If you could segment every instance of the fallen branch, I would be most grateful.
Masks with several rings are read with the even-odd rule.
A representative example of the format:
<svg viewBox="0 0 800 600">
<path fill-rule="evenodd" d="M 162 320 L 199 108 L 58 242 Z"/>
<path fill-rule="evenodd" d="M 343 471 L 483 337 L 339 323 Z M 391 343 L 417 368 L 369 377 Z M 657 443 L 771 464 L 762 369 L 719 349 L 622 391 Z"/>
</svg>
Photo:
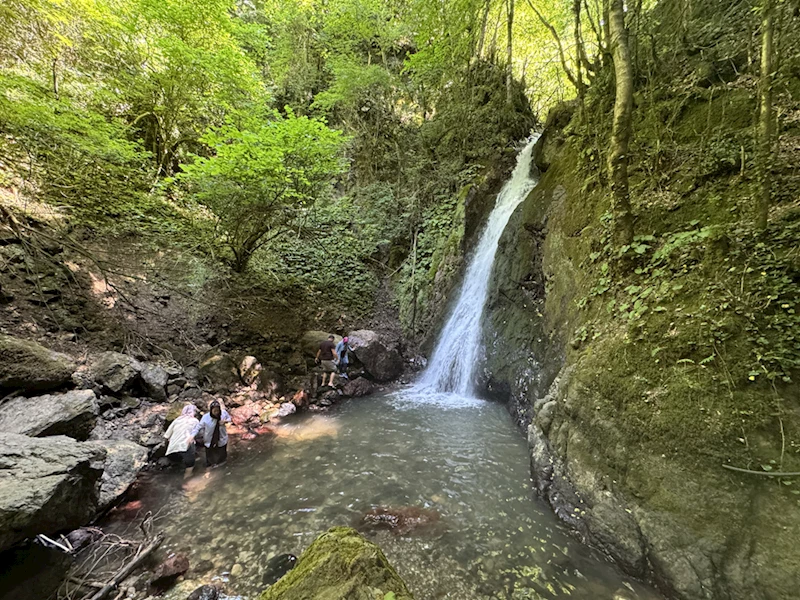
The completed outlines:
<svg viewBox="0 0 800 600">
<path fill-rule="evenodd" d="M 759 471 L 744 469 L 725 464 L 721 467 L 734 471 L 752 475 L 770 477 L 789 478 L 800 477 L 800 472 L 781 472 Z"/>
<path fill-rule="evenodd" d="M 164 533 L 159 533 L 150 545 L 143 549 L 137 552 L 129 563 L 121 568 L 113 578 L 100 589 L 97 593 L 92 596 L 90 600 L 102 600 L 122 583 L 135 569 L 139 567 L 150 554 L 160 546 L 164 539 Z"/>
</svg>

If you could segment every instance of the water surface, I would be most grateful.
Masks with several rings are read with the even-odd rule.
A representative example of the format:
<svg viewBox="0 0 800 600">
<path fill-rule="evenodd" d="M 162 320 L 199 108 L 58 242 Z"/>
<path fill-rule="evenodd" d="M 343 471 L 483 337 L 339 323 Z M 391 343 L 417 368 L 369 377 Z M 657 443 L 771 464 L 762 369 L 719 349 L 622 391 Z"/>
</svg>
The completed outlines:
<svg viewBox="0 0 800 600">
<path fill-rule="evenodd" d="M 563 598 L 592 600 L 619 598 L 652 599 L 658 596 L 623 575 L 600 555 L 573 539 L 532 492 L 526 444 L 502 404 L 447 395 L 418 397 L 408 390 L 387 395 L 345 402 L 327 415 L 302 415 L 277 428 L 277 436 L 238 443 L 230 452 L 227 466 L 201 474 L 185 484 L 176 474 L 153 474 L 143 489 L 143 509 L 158 513 L 157 527 L 166 531 L 170 549 L 185 551 L 204 574 L 190 574 L 200 585 L 216 578 L 229 579 L 227 590 L 253 598 L 263 587 L 261 580 L 265 563 L 274 555 L 287 552 L 298 554 L 329 526 L 357 524 L 365 512 L 376 506 L 416 506 L 439 512 L 441 521 L 428 530 L 399 535 L 384 531 L 366 533 L 385 553 L 418 600 L 449 599 Z M 241 565 L 241 575 L 228 575 L 235 564 Z M 121 530 L 126 524 L 120 520 L 113 525 Z"/>
</svg>

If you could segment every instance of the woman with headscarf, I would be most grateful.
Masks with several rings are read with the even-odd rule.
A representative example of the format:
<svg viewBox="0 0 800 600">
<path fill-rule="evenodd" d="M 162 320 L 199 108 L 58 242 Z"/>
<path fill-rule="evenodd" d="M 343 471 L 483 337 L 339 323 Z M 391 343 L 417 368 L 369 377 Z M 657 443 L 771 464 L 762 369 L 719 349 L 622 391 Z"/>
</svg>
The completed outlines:
<svg viewBox="0 0 800 600">
<path fill-rule="evenodd" d="M 228 437 L 224 422 L 231 422 L 231 417 L 218 400 L 214 400 L 209 407 L 209 412 L 204 415 L 200 421 L 198 432 L 203 432 L 203 440 L 206 450 L 206 462 L 207 466 L 214 466 L 224 463 L 227 459 L 227 447 Z"/>
<path fill-rule="evenodd" d="M 171 423 L 164 435 L 168 442 L 166 456 L 175 464 L 182 464 L 185 470 L 184 476 L 188 477 L 191 473 L 195 463 L 195 447 L 194 436 L 200 423 L 196 417 L 196 407 L 192 404 L 187 404 L 183 408 L 180 416 Z"/>
</svg>

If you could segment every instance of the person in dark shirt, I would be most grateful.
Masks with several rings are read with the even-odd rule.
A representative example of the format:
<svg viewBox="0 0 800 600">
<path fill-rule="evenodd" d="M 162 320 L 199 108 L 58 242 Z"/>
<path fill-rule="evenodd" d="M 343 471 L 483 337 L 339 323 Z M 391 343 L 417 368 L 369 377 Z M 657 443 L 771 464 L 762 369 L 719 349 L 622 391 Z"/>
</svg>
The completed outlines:
<svg viewBox="0 0 800 600">
<path fill-rule="evenodd" d="M 336 346 L 334 342 L 335 336 L 329 335 L 327 340 L 322 341 L 316 356 L 316 361 L 321 367 L 323 372 L 322 385 L 333 386 L 334 379 L 336 371 L 336 366 L 335 361 L 339 359 L 336 350 Z M 325 381 L 327 372 L 330 374 L 329 381 L 326 385 Z"/>
</svg>

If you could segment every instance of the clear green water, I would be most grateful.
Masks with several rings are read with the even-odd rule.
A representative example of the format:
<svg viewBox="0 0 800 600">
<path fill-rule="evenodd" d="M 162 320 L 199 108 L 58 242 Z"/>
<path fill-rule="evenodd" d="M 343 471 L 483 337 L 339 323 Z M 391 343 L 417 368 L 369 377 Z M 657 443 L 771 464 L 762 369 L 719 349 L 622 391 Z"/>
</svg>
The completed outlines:
<svg viewBox="0 0 800 600">
<path fill-rule="evenodd" d="M 189 572 L 190 581 L 177 592 L 211 581 L 228 580 L 227 592 L 253 597 L 261 590 L 264 565 L 274 555 L 287 552 L 299 555 L 316 536 L 331 526 L 356 524 L 365 512 L 376 506 L 416 506 L 438 511 L 442 518 L 434 528 L 404 535 L 383 531 L 365 534 L 379 544 L 418 600 L 447 599 L 522 598 L 627 599 L 655 599 L 658 595 L 621 574 L 614 565 L 570 536 L 532 492 L 525 442 L 502 404 L 448 396 L 418 398 L 401 390 L 390 395 L 345 402 L 326 415 L 302 415 L 277 428 L 278 435 L 234 444 L 225 467 L 196 475 L 185 484 L 176 474 L 154 474 L 141 488 L 142 511 L 151 510 L 158 515 L 157 527 L 168 532 L 169 549 L 184 551 L 203 573 Z M 241 575 L 229 575 L 235 564 L 241 565 Z M 120 518 L 111 525 L 122 530 L 126 523 Z"/>
</svg>

